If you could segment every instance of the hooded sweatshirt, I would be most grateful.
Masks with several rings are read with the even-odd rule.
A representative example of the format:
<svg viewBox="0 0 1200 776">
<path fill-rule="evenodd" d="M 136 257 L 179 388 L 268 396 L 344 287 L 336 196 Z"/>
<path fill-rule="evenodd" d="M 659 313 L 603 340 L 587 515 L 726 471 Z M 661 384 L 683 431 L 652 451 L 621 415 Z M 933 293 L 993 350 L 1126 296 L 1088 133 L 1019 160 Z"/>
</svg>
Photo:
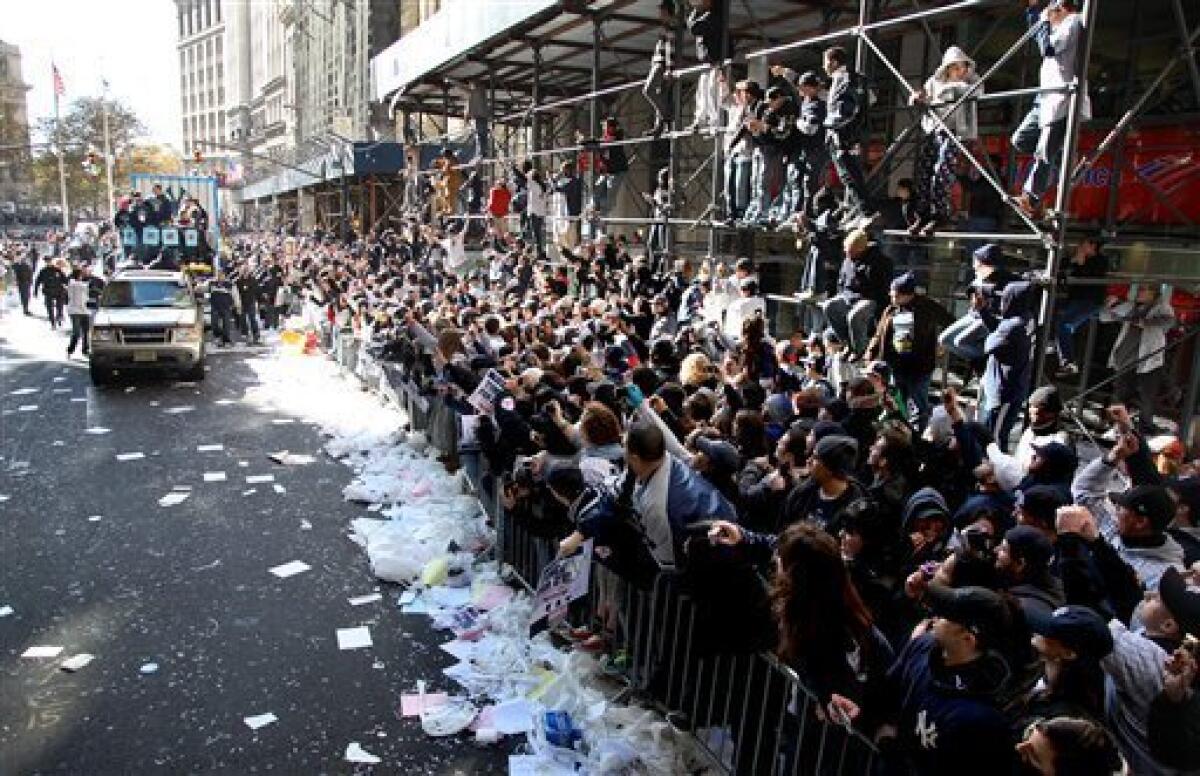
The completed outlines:
<svg viewBox="0 0 1200 776">
<path fill-rule="evenodd" d="M 1007 284 L 1002 293 L 999 307 L 1000 321 L 988 327 L 993 330 L 985 340 L 984 350 L 988 358 L 983 380 L 988 409 L 1011 403 L 1018 404 L 1023 401 L 1028 390 L 1031 361 L 1031 342 L 1027 328 L 1028 296 L 1031 287 L 1027 281 Z M 992 317 L 985 312 L 985 320 Z"/>
<path fill-rule="evenodd" d="M 1001 692 L 1009 680 L 1010 672 L 1005 660 L 997 653 L 989 651 L 970 663 L 951 668 L 944 664 L 939 647 L 930 633 L 910 641 L 887 676 L 898 703 L 897 727 L 900 744 L 916 772 L 926 776 L 958 776 L 968 771 L 974 776 L 1008 776 L 1012 773 L 1014 751 L 1006 718 L 999 709 Z"/>
</svg>

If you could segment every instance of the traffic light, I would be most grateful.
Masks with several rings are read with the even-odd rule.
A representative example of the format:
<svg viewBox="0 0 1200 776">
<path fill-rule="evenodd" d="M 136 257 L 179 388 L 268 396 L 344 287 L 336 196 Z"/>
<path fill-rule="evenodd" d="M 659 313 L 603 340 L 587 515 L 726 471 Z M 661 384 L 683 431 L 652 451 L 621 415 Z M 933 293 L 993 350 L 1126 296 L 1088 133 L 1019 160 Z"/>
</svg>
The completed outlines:
<svg viewBox="0 0 1200 776">
<path fill-rule="evenodd" d="M 204 161 L 203 153 L 201 149 L 198 148 L 193 150 L 193 162 L 196 164 L 200 164 Z"/>
</svg>

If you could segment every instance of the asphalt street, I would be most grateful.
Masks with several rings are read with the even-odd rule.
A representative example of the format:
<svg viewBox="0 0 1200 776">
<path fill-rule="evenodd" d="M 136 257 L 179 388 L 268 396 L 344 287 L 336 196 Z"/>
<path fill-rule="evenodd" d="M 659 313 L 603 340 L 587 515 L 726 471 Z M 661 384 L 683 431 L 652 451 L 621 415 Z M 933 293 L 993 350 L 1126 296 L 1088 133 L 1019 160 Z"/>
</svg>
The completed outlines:
<svg viewBox="0 0 1200 776">
<path fill-rule="evenodd" d="M 50 332 L 44 320 L 14 316 L 9 307 L 0 324 L 0 774 L 351 773 L 504 773 L 505 753 L 458 739 L 430 739 L 415 720 L 397 718 L 400 696 L 423 678 L 444 689 L 439 670 L 455 661 L 435 646 L 446 638 L 429 630 L 426 618 L 399 614 L 395 587 L 377 588 L 361 551 L 347 539 L 347 520 L 364 512 L 340 497 L 351 472 L 322 453 L 318 428 L 282 414 L 264 413 L 241 399 L 257 379 L 242 353 L 213 353 L 208 379 L 196 385 L 145 379 L 99 390 L 91 388 L 84 360 L 65 360 L 65 335 Z M 336 630 L 367 624 L 374 644 L 367 649 L 339 650 Z M 351 765 L 343 757 L 351 741 L 383 759 L 379 766 Z M 267 459 L 270 451 L 316 454 L 311 466 L 280 466 Z M 312 569 L 282 580 L 267 570 L 298 559 Z M 62 660 L 80 653 L 94 654 L 94 661 L 72 674 L 59 668 Z M 57 658 L 21 657 L 37 645 L 63 647 Z M 270 713 L 279 720 L 253 731 L 243 718 Z M 384 600 L 356 607 L 347 600 L 379 589 Z M 190 495 L 174 507 L 159 504 L 172 490 Z M 203 474 L 224 471 L 226 480 L 206 482 Z M 117 455 L 141 452 L 145 457 L 121 461 Z M 199 453 L 200 445 L 221 445 L 223 449 Z M 246 482 L 270 474 L 274 482 Z"/>
</svg>

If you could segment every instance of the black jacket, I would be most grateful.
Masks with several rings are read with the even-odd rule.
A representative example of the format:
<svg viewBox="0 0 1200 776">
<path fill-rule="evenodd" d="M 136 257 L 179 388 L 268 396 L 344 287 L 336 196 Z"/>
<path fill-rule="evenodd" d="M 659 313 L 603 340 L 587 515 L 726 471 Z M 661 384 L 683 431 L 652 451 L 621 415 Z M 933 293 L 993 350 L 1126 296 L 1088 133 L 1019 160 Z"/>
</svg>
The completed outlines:
<svg viewBox="0 0 1200 776">
<path fill-rule="evenodd" d="M 932 372 L 936 363 L 939 332 L 953 321 L 953 317 L 942 305 L 924 295 L 916 295 L 910 303 L 902 307 L 892 304 L 887 306 L 880 317 L 874 337 L 868 346 L 866 356 L 868 360 L 881 359 L 889 364 L 894 372 L 910 375 L 926 375 Z M 899 342 L 895 326 L 896 315 L 910 311 L 913 315 L 911 338 Z"/>
<path fill-rule="evenodd" d="M 33 269 L 30 264 L 24 261 L 17 261 L 12 266 L 15 278 L 19 285 L 30 285 L 33 281 Z"/>
<path fill-rule="evenodd" d="M 837 288 L 840 295 L 854 302 L 864 298 L 875 302 L 880 311 L 888 306 L 893 269 L 892 260 L 877 247 L 873 242 L 857 259 L 844 258 L 839 275 Z"/>
<path fill-rule="evenodd" d="M 67 278 L 57 267 L 51 264 L 46 264 L 37 274 L 34 284 L 33 293 L 37 294 L 39 287 L 43 295 L 48 298 L 66 298 Z"/>
</svg>

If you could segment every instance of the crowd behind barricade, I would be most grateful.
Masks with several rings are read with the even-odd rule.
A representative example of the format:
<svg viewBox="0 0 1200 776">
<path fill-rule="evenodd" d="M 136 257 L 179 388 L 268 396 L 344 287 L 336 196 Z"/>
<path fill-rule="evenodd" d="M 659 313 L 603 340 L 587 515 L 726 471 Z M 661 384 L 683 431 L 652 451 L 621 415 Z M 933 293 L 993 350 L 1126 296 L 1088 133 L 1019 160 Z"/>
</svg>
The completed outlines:
<svg viewBox="0 0 1200 776">
<path fill-rule="evenodd" d="M 683 581 L 712 627 L 726 630 L 722 650 L 775 650 L 819 699 L 822 719 L 850 726 L 879 745 L 880 759 L 898 772 L 959 773 L 967 764 L 984 772 L 1107 773 L 1127 763 L 1133 773 L 1184 773 L 1200 765 L 1193 732 L 1200 721 L 1194 638 L 1200 631 L 1200 478 L 1189 456 L 1159 450 L 1145 376 L 1162 370 L 1161 346 L 1174 315 L 1153 288 L 1119 300 L 1091 290 L 1068 301 L 1070 324 L 1085 310 L 1120 326 L 1111 362 L 1138 375 L 1121 386 L 1137 409 L 1116 402 L 1107 410 L 1114 434 L 1098 449 L 1079 444 L 1056 388 L 1030 385 L 1035 284 L 1005 271 L 1000 247 L 987 244 L 975 253 L 971 312 L 957 320 L 924 293 L 921 277 L 899 272 L 862 229 L 842 234 L 847 251 L 826 326 L 818 331 L 770 332 L 753 261 L 688 260 L 606 236 L 542 262 L 535 241 L 520 236 L 469 255 L 456 231 L 412 217 L 403 226 L 344 245 L 329 238 L 255 235 L 237 241 L 232 271 L 271 279 L 279 315 L 294 314 L 344 359 L 363 353 L 394 368 L 445 411 L 450 426 L 433 433 L 450 467 L 460 464 L 455 445 L 476 449 L 497 481 L 506 518 L 535 538 L 538 567 L 591 541 L 595 557 L 620 583 L 602 592 L 616 607 L 625 587 L 643 590 L 664 573 Z M 619 615 L 562 628 L 579 649 L 618 654 L 629 635 Z M 978 378 L 978 391 L 930 390 L 935 357 L 943 344 Z M 1096 274 L 1099 242 L 1082 242 L 1068 272 Z"/>
</svg>

